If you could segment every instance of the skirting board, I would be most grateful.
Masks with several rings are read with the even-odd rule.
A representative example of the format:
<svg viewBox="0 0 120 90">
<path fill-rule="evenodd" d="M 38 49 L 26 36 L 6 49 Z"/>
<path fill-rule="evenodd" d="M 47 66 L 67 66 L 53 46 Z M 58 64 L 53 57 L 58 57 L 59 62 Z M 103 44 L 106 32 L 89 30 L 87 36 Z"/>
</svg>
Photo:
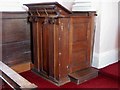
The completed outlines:
<svg viewBox="0 0 120 90">
<path fill-rule="evenodd" d="M 106 52 L 100 53 L 93 53 L 93 55 L 92 66 L 99 69 L 102 68 L 106 67 L 107 66 L 116 62 L 118 62 L 119 58 L 120 60 L 119 52 L 120 54 L 120 49 L 118 53 L 118 50 L 111 50 Z"/>
</svg>

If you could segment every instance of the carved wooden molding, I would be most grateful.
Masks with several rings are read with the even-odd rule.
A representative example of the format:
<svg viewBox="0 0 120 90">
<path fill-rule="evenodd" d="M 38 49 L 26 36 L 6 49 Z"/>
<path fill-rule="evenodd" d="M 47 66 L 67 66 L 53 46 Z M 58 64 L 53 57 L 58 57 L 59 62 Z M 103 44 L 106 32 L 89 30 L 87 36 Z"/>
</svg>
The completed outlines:
<svg viewBox="0 0 120 90">
<path fill-rule="evenodd" d="M 44 22 L 43 20 L 42 24 L 48 24 L 46 23 L 51 24 L 55 24 L 56 23 L 57 25 L 58 21 L 57 18 L 49 17 L 43 17 L 44 18 Z M 42 17 L 37 17 L 38 16 L 34 17 L 29 17 L 29 21 L 32 22 L 37 22 L 41 20 L 40 18 Z"/>
</svg>

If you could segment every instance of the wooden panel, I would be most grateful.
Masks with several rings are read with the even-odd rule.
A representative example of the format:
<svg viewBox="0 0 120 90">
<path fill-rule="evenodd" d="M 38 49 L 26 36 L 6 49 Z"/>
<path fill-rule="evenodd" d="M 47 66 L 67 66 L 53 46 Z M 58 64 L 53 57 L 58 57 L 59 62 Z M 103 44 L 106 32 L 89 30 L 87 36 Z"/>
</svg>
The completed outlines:
<svg viewBox="0 0 120 90">
<path fill-rule="evenodd" d="M 42 41 L 43 49 L 42 47 L 43 53 L 43 62 L 42 60 L 43 65 L 42 69 L 44 73 L 46 73 L 48 76 L 53 77 L 54 77 L 54 25 L 56 24 L 45 23 L 47 24 L 43 24 L 42 28 L 43 26 L 42 31 Z"/>
<path fill-rule="evenodd" d="M 81 49 L 81 51 L 73 52 L 72 59 L 72 63 L 71 61 L 72 64 L 70 65 L 71 69 L 72 67 L 71 72 L 79 71 L 77 70 L 83 69 L 87 67 L 88 67 L 87 55 L 87 51 L 85 50 L 82 51 Z"/>
<path fill-rule="evenodd" d="M 54 24 L 44 23 L 44 18 L 40 18 L 42 19 L 38 22 L 35 22 L 31 25 L 33 25 L 32 29 L 33 28 L 32 32 L 34 33 L 32 33 L 33 37 L 33 49 L 34 47 L 33 53 L 34 51 L 33 55 L 34 54 L 33 56 L 35 67 L 39 71 L 48 76 L 52 76 L 53 78 L 54 74 L 54 68 L 53 70 L 54 66 L 54 48 L 53 50 L 54 46 L 53 44 L 54 40 L 53 42 L 54 38 L 53 32 L 54 26 Z"/>
<path fill-rule="evenodd" d="M 88 45 L 89 44 L 85 41 L 81 41 L 73 44 L 72 42 L 72 46 L 73 50 L 72 49 L 73 53 L 75 51 L 85 50 Z"/>
<path fill-rule="evenodd" d="M 27 22 L 27 13 L 23 12 L 3 12 L 2 15 L 2 49 L 3 55 L 2 59 L 3 57 L 3 62 L 10 66 L 16 64 L 25 62 L 30 61 L 31 57 L 30 46 L 30 27 L 28 23 Z"/>
<path fill-rule="evenodd" d="M 46 23 L 48 24 L 43 25 L 42 32 L 43 37 L 42 35 L 43 39 L 43 43 L 42 41 L 43 45 L 43 49 L 42 47 L 43 53 L 43 68 L 42 68 L 45 73 L 48 74 L 49 74 L 49 57 L 50 59 L 49 52 L 49 45 L 50 41 L 49 43 L 49 38 L 53 38 L 48 35 L 50 35 L 49 30 L 51 29 L 50 24 Z M 51 46 L 51 48 L 52 48 L 52 47 Z M 52 68 L 52 67 L 51 66 L 51 68 Z"/>
<path fill-rule="evenodd" d="M 69 61 L 69 40 L 68 42 L 69 38 L 68 40 L 69 34 L 69 18 L 63 18 L 65 19 L 61 18 L 60 20 L 61 24 L 59 27 L 60 27 L 59 30 L 59 65 L 60 73 L 59 71 L 60 75 L 60 78 L 62 78 L 66 77 L 69 71 L 68 69 Z"/>
<path fill-rule="evenodd" d="M 5 55 L 7 57 L 11 56 L 11 53 L 13 53 L 13 55 L 22 53 L 23 52 L 28 53 L 30 52 L 26 52 L 30 50 L 30 46 L 29 43 L 30 45 L 29 41 L 22 41 L 24 42 L 13 43 L 3 44 L 3 55 Z M 12 48 L 11 49 L 11 47 L 12 47 Z"/>
<path fill-rule="evenodd" d="M 49 52 L 48 50 L 49 54 L 49 76 L 54 78 L 54 31 L 55 27 L 54 29 L 55 25 L 56 24 L 49 24 L 49 36 L 48 34 L 49 38 L 48 36 L 49 44 L 48 48 L 49 46 Z"/>
<path fill-rule="evenodd" d="M 81 62 L 82 63 L 86 61 L 86 51 L 84 49 L 83 51 L 73 52 L 73 54 L 72 59 L 75 60 L 71 62 L 73 66 L 79 66 Z"/>
<path fill-rule="evenodd" d="M 74 27 L 73 36 L 73 43 L 74 43 L 78 42 L 82 40 L 86 40 L 87 38 L 87 26 L 86 28 L 87 24 L 88 23 L 81 23 L 79 19 L 76 21 L 77 20 L 73 20 L 73 29 Z"/>
<path fill-rule="evenodd" d="M 30 34 L 28 35 L 26 34 L 31 32 L 29 32 L 26 19 L 19 19 L 21 20 L 15 19 L 4 19 L 3 22 L 3 41 L 2 39 L 3 43 L 16 42 L 18 42 L 23 41 L 29 39 L 30 35 L 29 37 Z"/>
<path fill-rule="evenodd" d="M 26 19 L 28 16 L 27 12 L 1 12 L 0 13 L 2 13 L 2 19 Z M 1 18 L 1 17 L 0 16 L 0 18 Z"/>
<path fill-rule="evenodd" d="M 41 61 L 41 54 L 40 54 L 40 50 L 39 49 L 41 49 L 40 46 L 41 45 L 41 41 L 37 40 L 37 38 L 39 39 L 40 36 L 41 36 L 41 33 L 40 33 L 41 32 L 41 29 L 37 27 L 39 26 L 37 22 L 32 23 L 32 47 L 33 49 L 32 49 L 32 56 L 34 57 L 32 59 L 33 59 L 34 67 L 37 70 L 40 71 L 40 66 L 41 64 L 40 64 L 40 61 Z M 40 29 L 40 30 L 37 29 Z M 39 31 L 39 32 L 38 32 Z M 41 40 L 41 39 L 40 40 Z"/>
<path fill-rule="evenodd" d="M 90 59 L 86 57 L 88 57 L 88 55 L 89 51 L 88 53 L 89 47 L 88 48 L 89 44 L 89 39 L 87 38 L 90 38 L 89 33 L 90 35 L 89 30 L 89 18 L 87 17 L 82 18 L 84 17 L 73 17 L 71 21 L 72 21 L 71 24 L 72 25 L 71 28 L 72 32 L 70 33 L 72 33 L 71 38 L 72 36 L 72 40 L 71 42 L 72 48 L 71 50 L 72 54 L 70 64 L 70 72 L 75 72 L 75 71 L 83 69 L 89 67 L 89 65 Z"/>
<path fill-rule="evenodd" d="M 55 24 L 54 29 L 54 78 L 57 80 L 59 80 L 59 66 L 58 68 L 59 64 L 59 58 L 58 60 L 59 56 L 58 57 L 59 53 L 59 44 L 58 46 L 59 42 L 59 24 Z M 59 22 L 59 19 L 58 20 Z"/>
<path fill-rule="evenodd" d="M 10 66 L 16 64 L 20 63 L 21 62 L 26 62 L 30 60 L 31 60 L 30 51 L 30 46 L 28 45 L 30 45 L 29 41 L 25 41 L 27 42 L 12 43 L 7 44 L 3 44 L 2 49 L 2 54 L 3 62 Z"/>
</svg>

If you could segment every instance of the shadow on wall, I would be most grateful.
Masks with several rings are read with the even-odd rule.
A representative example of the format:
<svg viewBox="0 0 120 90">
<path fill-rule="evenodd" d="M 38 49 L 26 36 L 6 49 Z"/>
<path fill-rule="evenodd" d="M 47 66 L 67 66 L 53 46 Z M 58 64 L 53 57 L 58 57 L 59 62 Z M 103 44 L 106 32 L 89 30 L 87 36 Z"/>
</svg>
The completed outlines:
<svg viewBox="0 0 120 90">
<path fill-rule="evenodd" d="M 119 54 L 119 62 L 120 60 L 120 0 L 118 3 L 118 42 Z"/>
</svg>

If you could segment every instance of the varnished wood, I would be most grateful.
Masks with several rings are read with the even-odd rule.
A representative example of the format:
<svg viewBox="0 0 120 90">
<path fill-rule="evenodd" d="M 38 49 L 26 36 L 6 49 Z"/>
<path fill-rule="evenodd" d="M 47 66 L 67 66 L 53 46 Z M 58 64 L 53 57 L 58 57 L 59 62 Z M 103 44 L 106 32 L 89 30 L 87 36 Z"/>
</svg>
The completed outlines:
<svg viewBox="0 0 120 90">
<path fill-rule="evenodd" d="M 61 14 L 65 13 L 63 14 L 67 13 L 66 14 L 68 13 L 71 14 L 71 12 L 65 8 L 60 4 L 57 2 L 49 2 L 47 3 L 41 3 L 27 4 L 23 4 L 29 7 L 31 11 L 32 9 L 34 12 L 36 8 L 37 9 L 39 10 L 40 9 L 45 10 L 43 9 L 48 9 L 53 10 L 51 9 L 55 10 L 57 7 L 58 9 L 57 10 L 62 10 L 57 12 L 60 12 Z M 39 14 L 38 13 L 38 15 L 39 15 Z"/>
<path fill-rule="evenodd" d="M 58 3 L 54 2 L 56 3 L 47 3 L 29 4 L 25 4 L 29 9 L 29 20 L 32 26 L 31 33 L 32 31 L 33 49 L 33 61 L 34 61 L 32 69 L 35 72 L 44 77 L 48 80 L 50 80 L 57 84 L 58 86 L 70 82 L 70 78 L 67 76 L 70 74 L 77 72 L 77 71 L 91 68 L 91 63 L 93 46 L 94 26 L 94 17 L 95 12 L 72 12 L 68 11 Z M 96 76 L 94 73 L 92 77 Z M 80 78 L 82 78 L 81 75 Z"/>
<path fill-rule="evenodd" d="M 68 30 L 69 26 L 69 23 L 68 25 L 69 21 L 69 18 L 61 18 L 60 21 L 59 29 L 58 34 L 59 32 L 59 36 L 58 40 L 59 38 L 58 47 L 59 45 L 58 49 L 59 48 L 58 52 L 58 56 L 59 60 L 58 58 L 59 62 L 59 76 L 60 80 L 63 78 L 67 77 L 67 75 L 69 71 L 68 67 L 69 63 L 68 59 L 69 61 L 68 57 L 69 59 L 69 28 Z"/>
<path fill-rule="evenodd" d="M 24 41 L 26 42 L 22 41 L 24 42 L 20 42 L 14 43 L 16 42 L 12 43 L 2 44 L 2 53 L 3 57 L 1 58 L 3 58 L 3 62 L 9 65 L 10 66 L 15 65 L 13 64 L 18 64 L 22 62 L 25 63 L 23 62 L 27 62 L 31 60 L 30 56 L 31 58 L 30 53 L 30 45 L 29 41 Z"/>
<path fill-rule="evenodd" d="M 26 25 L 23 23 L 27 21 L 25 20 L 16 20 L 18 19 L 12 20 L 6 19 L 4 20 L 3 21 L 3 45 L 5 43 L 14 42 L 23 41 L 27 39 L 26 34 L 23 30 L 24 29 L 25 30 L 26 29 Z M 9 27 L 9 31 L 8 29 Z M 17 29 L 18 28 L 20 29 Z"/>
<path fill-rule="evenodd" d="M 1 16 L 0 18 L 2 21 L 2 41 L 1 39 L 2 43 L 2 59 L 4 63 L 10 66 L 12 66 L 16 64 L 24 63 L 25 62 L 29 62 L 31 59 L 30 42 L 30 26 L 27 20 L 27 16 L 28 16 L 26 12 L 0 12 L 2 14 L 2 18 Z"/>
<path fill-rule="evenodd" d="M 31 63 L 29 62 L 24 62 L 26 63 L 22 63 L 11 66 L 10 68 L 14 70 L 15 72 L 20 73 L 31 70 L 31 65 L 30 67 Z"/>
<path fill-rule="evenodd" d="M 98 76 L 98 70 L 97 70 L 93 68 L 85 68 L 87 69 L 79 70 L 76 72 L 69 74 L 69 76 L 72 82 L 77 83 L 75 84 L 80 84 L 89 80 Z"/>
<path fill-rule="evenodd" d="M 2 14 L 2 18 L 1 16 L 0 19 L 14 19 L 12 18 L 19 19 L 26 19 L 28 16 L 29 15 L 25 12 L 14 12 L 16 11 L 12 12 L 10 12 L 4 11 L 6 12 L 2 11 L 4 12 L 0 12 Z"/>
<path fill-rule="evenodd" d="M 1 78 L 7 83 L 14 89 L 22 89 L 29 88 L 30 89 L 37 88 L 37 86 L 36 85 L 31 83 L 27 80 L 14 71 L 2 62 L 0 60 L 0 72 L 2 72 L 2 74 Z"/>
<path fill-rule="evenodd" d="M 90 41 L 88 40 L 90 37 L 90 28 L 89 30 L 90 18 L 87 16 L 82 17 L 84 16 L 75 17 L 77 16 L 73 16 L 71 17 L 72 21 L 72 27 L 71 31 L 72 29 L 72 34 L 74 34 L 70 37 L 72 37 L 72 42 L 71 40 L 72 46 L 72 54 L 71 58 L 72 58 L 70 62 L 70 72 L 75 72 L 75 71 L 83 69 L 89 67 L 90 63 L 89 65 L 90 60 L 89 62 L 90 59 L 87 57 L 89 57 L 88 53 L 89 53 L 88 49 L 89 51 L 89 45 L 91 44 L 87 43 Z"/>
</svg>

